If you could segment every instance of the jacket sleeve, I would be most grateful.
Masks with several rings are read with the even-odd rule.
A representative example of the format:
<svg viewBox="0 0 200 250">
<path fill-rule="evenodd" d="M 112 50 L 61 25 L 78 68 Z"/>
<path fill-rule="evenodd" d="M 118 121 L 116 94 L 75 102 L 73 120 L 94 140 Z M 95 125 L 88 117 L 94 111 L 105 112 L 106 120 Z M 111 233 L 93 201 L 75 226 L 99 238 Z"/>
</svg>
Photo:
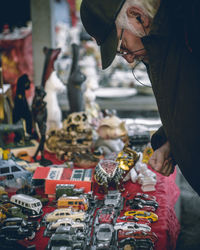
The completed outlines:
<svg viewBox="0 0 200 250">
<path fill-rule="evenodd" d="M 167 140 L 167 138 L 163 128 L 163 126 L 162 126 L 152 135 L 151 140 L 151 145 L 154 151 L 163 145 Z"/>
</svg>

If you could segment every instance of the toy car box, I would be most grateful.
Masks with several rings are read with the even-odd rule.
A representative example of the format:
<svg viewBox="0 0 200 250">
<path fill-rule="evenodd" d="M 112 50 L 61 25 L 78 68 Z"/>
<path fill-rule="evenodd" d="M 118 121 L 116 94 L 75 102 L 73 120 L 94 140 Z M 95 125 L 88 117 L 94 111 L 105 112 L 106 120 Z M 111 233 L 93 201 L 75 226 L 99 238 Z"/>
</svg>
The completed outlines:
<svg viewBox="0 0 200 250">
<path fill-rule="evenodd" d="M 61 184 L 74 184 L 76 189 L 77 188 L 84 188 L 84 193 L 88 193 L 88 192 L 92 191 L 93 170 L 94 169 L 77 169 L 63 168 L 43 167 L 38 167 L 35 172 L 33 176 L 33 179 L 44 179 L 45 181 L 45 194 L 50 195 L 50 196 L 55 195 L 56 191 L 56 185 Z"/>
</svg>

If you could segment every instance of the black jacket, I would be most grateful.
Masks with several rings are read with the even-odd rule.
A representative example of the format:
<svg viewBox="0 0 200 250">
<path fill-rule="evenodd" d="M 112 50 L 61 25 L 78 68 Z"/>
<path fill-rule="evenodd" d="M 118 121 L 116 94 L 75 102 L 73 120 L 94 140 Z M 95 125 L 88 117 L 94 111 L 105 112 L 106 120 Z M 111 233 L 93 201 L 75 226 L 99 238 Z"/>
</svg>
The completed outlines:
<svg viewBox="0 0 200 250">
<path fill-rule="evenodd" d="M 152 146 L 155 150 L 168 140 L 170 142 L 172 154 L 181 171 L 190 184 L 199 195 L 200 193 L 200 110 L 200 47 L 200 38 L 197 36 L 200 30 L 200 1 L 194 0 L 187 1 L 185 0 L 161 0 L 161 5 L 154 19 L 151 30 L 148 36 L 142 38 L 143 43 L 147 51 L 149 58 L 148 71 L 157 103 L 159 112 L 163 126 L 156 132 L 152 138 Z"/>
</svg>

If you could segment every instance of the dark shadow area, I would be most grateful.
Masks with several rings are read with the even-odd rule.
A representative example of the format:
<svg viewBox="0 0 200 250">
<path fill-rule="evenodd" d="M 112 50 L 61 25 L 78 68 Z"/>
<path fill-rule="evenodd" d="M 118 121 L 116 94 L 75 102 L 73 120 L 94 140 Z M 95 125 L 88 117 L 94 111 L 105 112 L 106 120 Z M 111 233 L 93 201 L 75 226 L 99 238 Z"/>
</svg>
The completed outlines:
<svg viewBox="0 0 200 250">
<path fill-rule="evenodd" d="M 200 248 L 200 198 L 197 193 L 193 190 L 183 176 L 181 175 L 180 185 L 181 195 L 181 215 L 180 217 L 181 229 L 179 237 L 177 241 L 177 245 L 176 250 L 199 250 Z"/>
</svg>

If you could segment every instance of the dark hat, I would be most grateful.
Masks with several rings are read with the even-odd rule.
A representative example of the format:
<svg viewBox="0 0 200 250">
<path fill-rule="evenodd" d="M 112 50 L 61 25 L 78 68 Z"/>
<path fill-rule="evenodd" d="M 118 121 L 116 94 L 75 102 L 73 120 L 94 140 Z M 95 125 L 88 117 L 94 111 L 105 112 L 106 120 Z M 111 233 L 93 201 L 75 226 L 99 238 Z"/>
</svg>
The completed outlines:
<svg viewBox="0 0 200 250">
<path fill-rule="evenodd" d="M 115 57 L 117 49 L 118 43 L 117 32 L 116 28 L 115 21 L 123 5 L 126 0 L 82 0 L 80 11 L 81 19 L 82 23 L 88 33 L 93 37 L 94 37 L 97 43 L 100 47 L 102 63 L 102 68 L 105 69 L 111 64 Z"/>
</svg>

